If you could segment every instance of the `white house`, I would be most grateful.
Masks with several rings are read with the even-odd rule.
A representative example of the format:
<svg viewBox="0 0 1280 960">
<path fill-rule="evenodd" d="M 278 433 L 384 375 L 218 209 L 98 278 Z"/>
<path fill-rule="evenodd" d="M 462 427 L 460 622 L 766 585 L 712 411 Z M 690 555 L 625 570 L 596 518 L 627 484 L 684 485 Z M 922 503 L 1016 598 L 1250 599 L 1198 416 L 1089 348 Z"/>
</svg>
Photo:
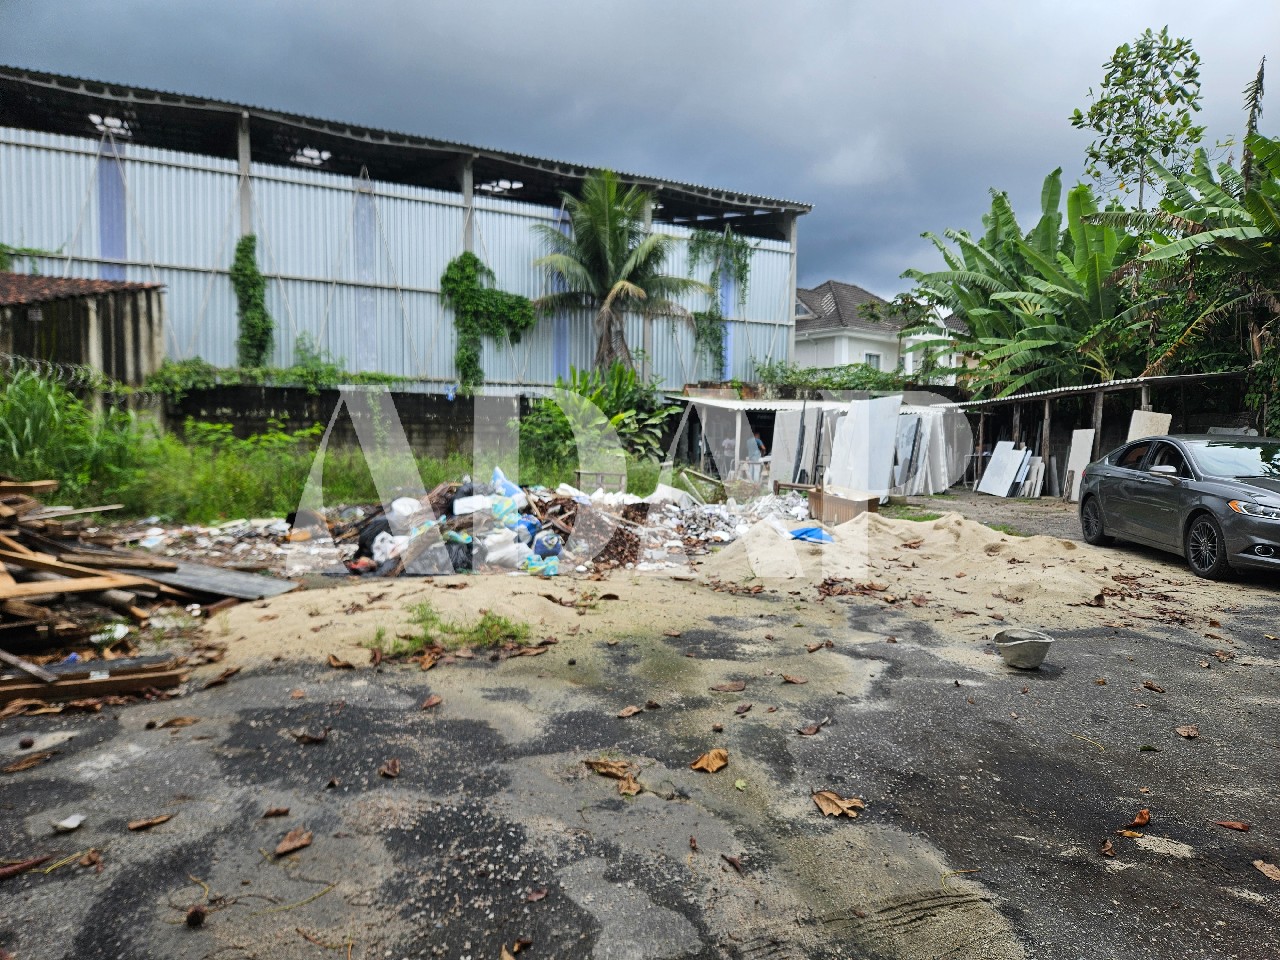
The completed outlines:
<svg viewBox="0 0 1280 960">
<path fill-rule="evenodd" d="M 916 372 L 922 364 L 923 354 L 903 349 L 918 340 L 936 340 L 935 335 L 903 338 L 901 322 L 880 316 L 867 309 L 867 305 L 887 306 L 887 301 L 856 285 L 831 280 L 811 289 L 797 288 L 794 362 L 798 367 L 830 368 L 862 363 L 879 370 L 900 370 L 908 374 Z M 950 355 L 936 356 L 936 366 L 950 366 L 952 361 Z M 951 321 L 946 320 L 948 328 L 955 329 Z"/>
</svg>

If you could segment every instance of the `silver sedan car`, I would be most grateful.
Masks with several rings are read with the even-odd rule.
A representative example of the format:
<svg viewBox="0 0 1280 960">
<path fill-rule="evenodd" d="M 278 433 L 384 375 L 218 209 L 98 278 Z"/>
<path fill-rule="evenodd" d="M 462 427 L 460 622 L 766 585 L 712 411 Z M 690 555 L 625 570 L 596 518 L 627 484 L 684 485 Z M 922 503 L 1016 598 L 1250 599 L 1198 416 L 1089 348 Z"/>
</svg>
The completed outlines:
<svg viewBox="0 0 1280 960">
<path fill-rule="evenodd" d="M 1080 488 L 1079 516 L 1085 541 L 1099 546 L 1118 538 L 1181 554 L 1196 575 L 1219 580 L 1239 568 L 1280 568 L 1280 439 L 1218 435 L 1181 435 L 1147 438 L 1130 442 L 1085 468 Z"/>
</svg>

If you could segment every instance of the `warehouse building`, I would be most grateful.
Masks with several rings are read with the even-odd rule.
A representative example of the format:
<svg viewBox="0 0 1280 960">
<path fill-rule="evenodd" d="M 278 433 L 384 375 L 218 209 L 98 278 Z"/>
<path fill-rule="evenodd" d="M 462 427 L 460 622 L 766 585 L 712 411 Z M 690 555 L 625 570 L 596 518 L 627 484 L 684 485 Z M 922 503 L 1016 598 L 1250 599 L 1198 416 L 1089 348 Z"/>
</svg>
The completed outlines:
<svg viewBox="0 0 1280 960">
<path fill-rule="evenodd" d="M 35 261 L 41 274 L 164 285 L 168 303 L 163 353 L 172 360 L 199 356 L 221 367 L 235 364 L 238 319 L 228 270 L 240 235 L 257 235 L 259 265 L 268 282 L 268 306 L 277 324 L 273 363 L 288 366 L 303 335 L 352 371 L 377 371 L 419 380 L 430 391 L 455 383 L 453 321 L 438 292 L 444 266 L 462 251 L 473 251 L 494 271 L 499 288 L 534 298 L 546 292 L 546 278 L 531 264 L 543 251 L 530 225 L 562 221 L 561 191 L 573 193 L 592 169 L 578 165 L 227 102 L 0 66 L 0 243 L 48 252 Z M 797 219 L 811 208 L 804 204 L 625 173 L 624 183 L 641 185 L 653 193 L 652 230 L 687 239 L 694 229 L 732 228 L 755 244 L 745 305 L 727 279 L 718 295 L 727 325 L 724 376 L 750 379 L 754 360 L 789 359 L 793 349 Z M 486 341 L 482 360 L 488 393 L 552 383 L 572 367 L 589 368 L 595 352 L 590 316 L 585 312 L 544 317 L 518 347 Z M 688 322 L 630 318 L 627 342 L 645 353 L 649 367 L 671 389 L 714 375 L 698 355 Z M 666 272 L 687 276 L 687 244 L 679 243 Z M 683 304 L 692 311 L 710 306 L 704 295 Z"/>
</svg>

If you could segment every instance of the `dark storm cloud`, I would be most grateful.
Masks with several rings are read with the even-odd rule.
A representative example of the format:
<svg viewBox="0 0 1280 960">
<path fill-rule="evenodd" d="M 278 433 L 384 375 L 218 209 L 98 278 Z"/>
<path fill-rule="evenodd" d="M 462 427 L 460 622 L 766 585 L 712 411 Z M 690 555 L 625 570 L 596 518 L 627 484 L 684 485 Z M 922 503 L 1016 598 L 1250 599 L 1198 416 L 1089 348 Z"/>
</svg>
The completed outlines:
<svg viewBox="0 0 1280 960">
<path fill-rule="evenodd" d="M 627 4 L 587 0 L 540 3 L 523 0 L 437 4 L 396 0 L 195 3 L 184 0 L 44 1 L 0 0 L 0 62 L 198 94 L 813 203 L 815 212 L 801 220 L 801 284 L 844 278 L 889 296 L 904 287 L 901 270 L 938 262 L 920 232 L 955 227 L 976 229 L 991 186 L 1009 190 L 1017 208 L 1031 218 L 1044 174 L 1061 165 L 1069 183 L 1080 175 L 1086 136 L 1070 128 L 1066 117 L 1102 75 L 1101 64 L 1118 44 L 1167 21 L 1175 34 L 1190 36 L 1204 59 L 1205 120 L 1212 140 L 1239 134 L 1241 90 L 1280 33 L 1280 8 L 1261 2 L 885 3 L 658 0 Z"/>
</svg>

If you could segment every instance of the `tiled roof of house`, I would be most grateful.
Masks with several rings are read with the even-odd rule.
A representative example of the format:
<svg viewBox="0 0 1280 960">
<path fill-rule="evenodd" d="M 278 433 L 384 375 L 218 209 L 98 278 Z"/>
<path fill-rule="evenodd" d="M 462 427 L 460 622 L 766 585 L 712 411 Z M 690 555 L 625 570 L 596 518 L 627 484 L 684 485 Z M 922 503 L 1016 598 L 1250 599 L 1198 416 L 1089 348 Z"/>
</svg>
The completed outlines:
<svg viewBox="0 0 1280 960">
<path fill-rule="evenodd" d="M 837 281 L 828 281 L 812 289 L 797 289 L 797 298 L 808 311 L 808 316 L 802 312 L 798 313 L 795 326 L 797 334 L 809 334 L 843 330 L 895 336 L 903 329 L 903 324 L 892 319 L 880 320 L 871 319 L 863 308 L 868 304 L 887 305 L 887 301 L 859 286 Z M 953 313 L 942 320 L 943 326 L 955 333 L 968 334 L 968 325 Z"/>
<path fill-rule="evenodd" d="M 834 330 L 860 331 L 885 335 L 896 335 L 900 328 L 892 323 L 872 320 L 864 315 L 863 307 L 870 303 L 885 305 L 885 300 L 858 286 L 837 281 L 828 281 L 812 289 L 796 289 L 797 297 L 813 316 L 798 315 L 796 322 L 796 334 L 813 333 Z"/>
<path fill-rule="evenodd" d="M 60 277 L 7 273 L 0 273 L 0 306 L 11 306 L 43 303 L 77 297 L 116 292 L 127 292 L 159 288 L 162 284 L 95 279 Z"/>
</svg>

